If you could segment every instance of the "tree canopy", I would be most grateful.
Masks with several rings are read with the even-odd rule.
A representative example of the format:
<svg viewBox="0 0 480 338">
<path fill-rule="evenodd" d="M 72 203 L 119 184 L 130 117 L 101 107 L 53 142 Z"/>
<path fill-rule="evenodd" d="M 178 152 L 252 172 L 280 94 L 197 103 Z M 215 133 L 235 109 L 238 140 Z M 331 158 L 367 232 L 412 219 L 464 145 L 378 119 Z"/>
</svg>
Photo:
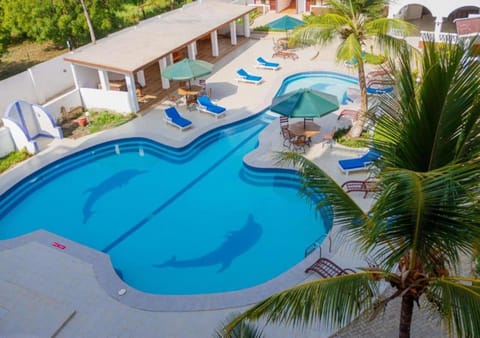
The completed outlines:
<svg viewBox="0 0 480 338">
<path fill-rule="evenodd" d="M 61 47 L 69 44 L 73 49 L 90 41 L 89 28 L 82 8 L 81 1 L 77 0 L 0 0 L 0 53 L 10 42 L 29 40 L 39 42 L 52 41 Z M 97 38 L 103 37 L 110 33 L 130 25 L 168 8 L 179 6 L 179 1 L 153 0 L 84 0 Z"/>
</svg>

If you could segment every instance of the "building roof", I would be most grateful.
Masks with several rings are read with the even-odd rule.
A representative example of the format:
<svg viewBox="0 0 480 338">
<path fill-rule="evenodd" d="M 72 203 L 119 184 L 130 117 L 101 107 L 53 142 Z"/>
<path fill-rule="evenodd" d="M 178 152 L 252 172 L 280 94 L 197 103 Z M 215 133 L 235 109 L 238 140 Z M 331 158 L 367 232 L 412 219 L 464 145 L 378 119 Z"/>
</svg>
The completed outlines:
<svg viewBox="0 0 480 338">
<path fill-rule="evenodd" d="M 255 9 L 248 6 L 212 0 L 200 0 L 184 6 L 180 9 L 165 13 L 141 22 L 135 26 L 124 29 L 99 40 L 94 44 L 90 44 L 74 50 L 64 58 L 66 61 L 91 67 L 128 73 L 136 72 L 155 61 L 215 30 Z"/>
</svg>

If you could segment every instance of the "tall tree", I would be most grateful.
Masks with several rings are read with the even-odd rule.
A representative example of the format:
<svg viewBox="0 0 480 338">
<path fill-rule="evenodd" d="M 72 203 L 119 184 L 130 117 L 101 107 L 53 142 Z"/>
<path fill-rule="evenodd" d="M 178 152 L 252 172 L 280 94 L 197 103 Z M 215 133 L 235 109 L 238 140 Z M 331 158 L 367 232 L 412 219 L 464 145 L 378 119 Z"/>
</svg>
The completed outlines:
<svg viewBox="0 0 480 338">
<path fill-rule="evenodd" d="M 121 27 L 122 23 L 121 19 L 117 17 L 116 12 L 123 4 L 123 0 L 40 0 L 36 1 L 26 0 L 0 0 L 0 27 L 14 39 L 28 39 L 41 42 L 51 40 L 60 45 L 65 45 L 67 40 L 75 47 L 88 42 L 93 37 L 89 37 L 89 25 L 85 19 L 85 13 L 82 6 L 83 1 L 88 10 L 92 27 L 95 27 L 95 36 L 101 37 Z"/>
<path fill-rule="evenodd" d="M 317 44 L 324 46 L 339 38 L 340 43 L 337 49 L 337 59 L 345 61 L 350 60 L 355 60 L 358 71 L 359 84 L 361 95 L 361 113 L 358 119 L 354 124 L 349 134 L 353 138 L 361 135 L 365 123 L 368 106 L 367 87 L 366 83 L 364 54 L 363 50 L 366 45 L 367 41 L 376 41 L 380 47 L 394 52 L 406 44 L 404 40 L 389 36 L 391 29 L 405 34 L 414 30 L 414 26 L 400 19 L 385 18 L 383 14 L 384 9 L 388 4 L 389 0 L 328 0 L 329 12 L 318 16 L 313 15 L 305 18 L 307 24 L 297 29 L 292 36 L 293 39 L 308 45 Z"/>
<path fill-rule="evenodd" d="M 376 124 L 373 145 L 382 155 L 379 165 L 378 185 L 383 189 L 377 194 L 372 209 L 365 213 L 356 204 L 329 176 L 312 162 L 295 153 L 284 153 L 283 159 L 297 165 L 304 181 L 303 195 L 324 194 L 325 198 L 318 203 L 317 210 L 328 204 L 333 208 L 336 224 L 346 236 L 357 242 L 364 252 L 370 254 L 379 265 L 374 268 L 365 268 L 356 273 L 318 280 L 296 286 L 272 296 L 251 308 L 235 319 L 227 327 L 227 331 L 246 320 L 265 318 L 267 322 L 281 322 L 302 326 L 319 319 L 332 328 L 347 324 L 362 313 L 373 316 L 395 298 L 401 298 L 399 337 L 409 338 L 414 305 L 423 302 L 430 305 L 424 308 L 437 313 L 455 337 L 480 337 L 480 280 L 463 276 L 454 276 L 461 255 L 471 255 L 474 245 L 480 241 L 480 191 L 478 181 L 480 168 L 480 64 L 471 58 L 471 48 L 462 44 L 437 47 L 432 43 L 426 46 L 423 54 L 420 83 L 416 83 L 410 67 L 412 61 L 407 50 L 401 53 L 395 77 L 398 82 L 398 95 L 380 100 L 376 114 L 382 113 L 379 118 L 372 118 Z M 380 293 L 379 284 L 382 280 L 393 287 L 393 293 L 387 297 Z"/>
<path fill-rule="evenodd" d="M 80 0 L 85 18 L 86 20 L 90 35 L 91 41 L 94 45 L 96 42 L 96 40 L 94 28 L 92 24 L 88 10 L 85 4 L 84 0 Z"/>
</svg>

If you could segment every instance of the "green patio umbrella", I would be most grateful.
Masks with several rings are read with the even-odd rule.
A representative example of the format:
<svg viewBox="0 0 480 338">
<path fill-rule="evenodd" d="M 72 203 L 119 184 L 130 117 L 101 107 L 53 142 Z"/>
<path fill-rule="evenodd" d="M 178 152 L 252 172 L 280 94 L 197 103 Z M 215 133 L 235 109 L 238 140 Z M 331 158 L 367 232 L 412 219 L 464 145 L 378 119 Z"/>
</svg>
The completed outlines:
<svg viewBox="0 0 480 338">
<path fill-rule="evenodd" d="M 267 25 L 271 30 L 275 30 L 286 31 L 295 29 L 297 27 L 305 24 L 305 22 L 287 15 L 286 15 L 282 17 L 267 24 Z"/>
<path fill-rule="evenodd" d="M 303 88 L 274 98 L 271 105 L 270 110 L 290 118 L 309 118 L 320 117 L 329 114 L 329 113 L 339 109 L 339 105 L 337 96 L 308 88 Z"/>
<path fill-rule="evenodd" d="M 162 72 L 162 77 L 172 80 L 189 80 L 195 78 L 201 77 L 207 75 L 211 73 L 213 69 L 213 64 L 200 60 L 194 60 L 187 58 L 184 59 L 165 68 Z"/>
</svg>

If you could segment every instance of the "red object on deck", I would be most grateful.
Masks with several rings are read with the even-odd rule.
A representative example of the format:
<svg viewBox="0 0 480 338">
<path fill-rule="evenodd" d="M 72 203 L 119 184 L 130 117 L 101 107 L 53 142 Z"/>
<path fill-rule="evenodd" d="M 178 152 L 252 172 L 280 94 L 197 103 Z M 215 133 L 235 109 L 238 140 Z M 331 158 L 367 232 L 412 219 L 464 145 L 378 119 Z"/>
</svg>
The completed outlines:
<svg viewBox="0 0 480 338">
<path fill-rule="evenodd" d="M 57 242 L 53 242 L 52 245 L 53 246 L 62 250 L 63 250 L 67 247 L 66 246 L 62 244 Z"/>
</svg>

